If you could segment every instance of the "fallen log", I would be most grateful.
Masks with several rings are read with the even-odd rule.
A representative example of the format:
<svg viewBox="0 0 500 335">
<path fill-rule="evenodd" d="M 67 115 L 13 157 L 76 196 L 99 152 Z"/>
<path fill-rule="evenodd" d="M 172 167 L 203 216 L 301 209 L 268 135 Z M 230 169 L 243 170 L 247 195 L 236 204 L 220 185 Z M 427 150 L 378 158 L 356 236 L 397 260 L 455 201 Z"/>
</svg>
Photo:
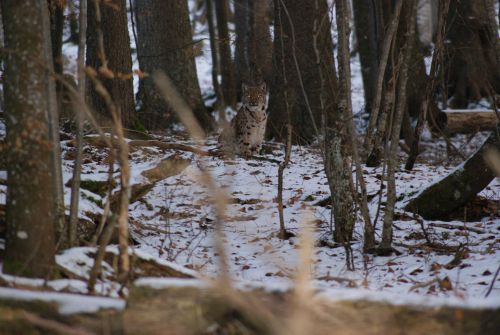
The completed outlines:
<svg viewBox="0 0 500 335">
<path fill-rule="evenodd" d="M 427 219 L 438 219 L 443 217 L 457 208 L 464 205 L 473 199 L 475 195 L 484 189 L 496 177 L 496 173 L 486 164 L 485 155 L 491 149 L 500 150 L 500 128 L 497 128 L 471 157 L 446 177 L 430 185 L 407 203 L 405 210 L 416 213 Z"/>
<path fill-rule="evenodd" d="M 467 110 L 445 109 L 438 113 L 438 123 L 443 125 L 444 129 L 450 134 L 459 133 L 470 133 L 480 131 L 494 130 L 499 120 L 494 110 Z"/>
<path fill-rule="evenodd" d="M 157 140 L 132 140 L 126 143 L 132 148 L 149 147 L 156 147 L 163 150 L 173 150 L 186 151 L 203 156 L 221 156 L 221 154 L 218 150 L 212 151 L 205 151 L 201 149 L 191 146 L 185 144 L 164 142 Z M 86 136 L 83 140 L 92 145 L 101 148 L 106 148 L 109 146 L 104 139 L 98 136 Z M 112 142 L 113 146 L 117 146 L 117 142 L 113 138 Z"/>
<path fill-rule="evenodd" d="M 208 287 L 198 281 L 190 279 L 183 279 L 170 283 L 161 279 L 153 281 L 148 286 L 148 281 L 139 279 L 130 289 L 128 304 L 123 316 L 125 333 L 130 334 L 161 334 L 168 328 L 170 334 L 202 334 L 209 333 L 232 334 L 260 334 L 293 333 L 295 323 L 290 323 L 290 310 L 296 309 L 301 316 L 305 315 L 301 334 L 306 333 L 310 335 L 331 334 L 333 328 L 336 334 L 364 334 L 368 335 L 427 334 L 460 335 L 477 334 L 488 335 L 497 333 L 500 325 L 500 314 L 498 308 L 470 308 L 455 306 L 421 304 L 416 302 L 405 304 L 390 303 L 388 299 L 380 301 L 358 298 L 332 300 L 328 294 L 311 296 L 306 304 L 302 301 L 295 303 L 293 292 L 271 291 L 264 289 L 235 290 L 227 287 Z M 450 283 L 444 278 L 428 285 L 435 285 L 438 290 L 448 290 Z M 330 277 L 324 279 L 344 282 L 344 278 Z M 343 285 L 356 285 L 354 281 L 347 280 Z M 434 297 L 426 297 L 417 301 L 429 300 Z"/>
</svg>

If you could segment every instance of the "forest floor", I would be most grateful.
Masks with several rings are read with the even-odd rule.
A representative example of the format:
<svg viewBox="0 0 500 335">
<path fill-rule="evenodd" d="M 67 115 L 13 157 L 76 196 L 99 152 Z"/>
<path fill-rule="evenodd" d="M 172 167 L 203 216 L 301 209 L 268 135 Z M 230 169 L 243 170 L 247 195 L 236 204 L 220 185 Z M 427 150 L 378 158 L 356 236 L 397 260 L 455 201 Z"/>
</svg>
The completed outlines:
<svg viewBox="0 0 500 335">
<path fill-rule="evenodd" d="M 269 153 L 258 160 L 237 158 L 232 160 L 202 156 L 186 151 L 159 148 L 153 145 L 131 147 L 130 160 L 133 189 L 142 191 L 134 194 L 129 213 L 134 250 L 192 269 L 207 277 L 216 277 L 218 272 L 218 257 L 214 251 L 214 227 L 215 217 L 212 194 L 203 183 L 200 167 L 208 171 L 227 197 L 226 219 L 223 225 L 224 239 L 231 278 L 240 283 L 286 288 L 292 285 L 297 270 L 301 227 L 309 227 L 315 244 L 309 270 L 314 286 L 320 289 L 345 288 L 342 294 L 378 293 L 403 300 L 421 296 L 449 298 L 472 304 L 483 300 L 500 262 L 500 181 L 495 180 L 479 194 L 475 202 L 460 210 L 445 221 L 426 220 L 400 209 L 409 198 L 434 180 L 441 178 L 455 168 L 443 161 L 437 164 L 419 163 L 411 173 L 400 169 L 396 176 L 398 200 L 394 228 L 394 245 L 397 253 L 389 258 L 362 254 L 362 219 L 358 217 L 352 247 L 355 270 L 348 270 L 344 248 L 323 243 L 332 237 L 331 211 L 328 202 L 321 202 L 330 195 L 318 149 L 310 147 L 293 147 L 291 161 L 284 174 L 284 214 L 287 230 L 297 236 L 284 240 L 278 239 L 279 222 L 277 204 L 277 163 L 284 157 L 281 144 L 269 143 Z M 84 149 L 80 217 L 90 225 L 100 219 L 108 180 L 108 149 L 102 147 L 96 137 L 89 137 Z M 367 184 L 370 212 L 373 220 L 377 215 L 378 203 L 382 204 L 376 225 L 376 237 L 380 236 L 384 197 L 379 201 L 382 168 L 364 168 L 363 174 Z M 77 249 L 64 252 L 58 259 L 59 264 L 73 271 L 76 267 L 83 279 L 93 260 L 80 254 Z M 64 181 L 67 186 L 71 177 L 74 155 L 73 138 L 62 140 Z M 420 159 L 429 161 L 447 155 L 439 140 L 424 144 L 425 151 Z M 486 134 L 478 134 L 465 146 L 466 136 L 453 137 L 455 145 L 469 152 L 480 145 Z M 160 142 L 194 145 L 180 133 L 176 136 L 155 136 Z M 500 304 L 500 277 L 487 299 Z M 66 290 L 85 293 L 85 285 L 73 283 Z M 202 149 L 208 151 L 215 148 L 216 140 L 210 137 Z M 115 192 L 118 192 L 119 170 L 114 170 Z M 104 295 L 117 292 L 104 285 L 100 293 Z M 70 188 L 65 186 L 65 201 L 69 204 Z M 5 185 L 1 185 L 1 202 L 5 203 Z M 429 246 L 426 235 L 429 239 L 442 247 Z"/>
<path fill-rule="evenodd" d="M 122 310 L 125 306 L 118 297 L 131 295 L 125 314 L 125 326 L 140 330 L 141 324 L 160 327 L 168 321 L 161 318 L 140 323 L 136 313 L 145 313 L 151 317 L 154 310 L 167 308 L 164 302 L 173 296 L 182 300 L 199 294 L 188 289 L 181 294 L 168 288 L 183 287 L 201 289 L 219 276 L 218 255 L 214 253 L 215 216 L 212 193 L 204 184 L 200 168 L 209 172 L 215 182 L 227 195 L 226 219 L 223 225 L 224 244 L 233 286 L 244 291 L 255 290 L 284 294 L 294 287 L 298 271 L 307 269 L 315 298 L 337 308 L 341 308 L 340 313 L 351 313 L 349 304 L 331 305 L 334 301 L 354 301 L 357 309 L 387 313 L 394 319 L 425 307 L 436 308 L 454 321 L 457 313 L 447 308 L 458 308 L 462 311 L 498 310 L 500 306 L 500 277 L 492 282 L 500 261 L 500 181 L 495 179 L 474 202 L 445 220 L 424 220 L 401 209 L 407 200 L 428 184 L 453 170 L 459 158 L 446 159 L 446 151 L 443 139 L 423 142 L 424 150 L 414 170 L 410 172 L 399 169 L 396 176 L 398 200 L 394 225 L 394 255 L 387 257 L 362 254 L 362 219 L 358 217 L 352 247 L 355 270 L 347 270 L 344 248 L 329 245 L 323 241 L 331 240 L 331 209 L 325 201 L 329 194 L 320 154 L 315 147 L 293 147 L 291 161 L 284 174 L 284 213 L 287 230 L 295 235 L 287 240 L 278 239 L 279 223 L 277 205 L 277 163 L 283 159 L 283 146 L 272 142 L 265 145 L 269 153 L 250 160 L 239 158 L 227 160 L 212 156 L 204 156 L 182 150 L 159 148 L 151 142 L 131 146 L 130 161 L 132 174 L 133 198 L 129 210 L 135 269 L 133 286 L 120 292 L 121 287 L 116 281 L 116 246 L 110 246 L 94 294 L 103 298 L 83 299 L 74 293 L 88 295 L 87 282 L 95 253 L 94 247 L 80 247 L 67 250 L 56 256 L 61 279 L 47 281 L 0 274 L 0 299 L 55 301 L 62 314 L 93 313 L 100 309 Z M 82 227 L 91 227 L 86 234 L 91 234 L 102 213 L 108 176 L 108 151 L 95 135 L 86 137 L 82 181 L 80 215 Z M 371 218 L 375 219 L 379 201 L 381 168 L 362 168 L 367 185 Z M 63 172 L 65 185 L 71 179 L 74 155 L 74 139 L 62 133 Z M 478 133 L 472 139 L 459 135 L 452 139 L 454 145 L 468 155 L 483 142 L 488 134 Z M 313 245 L 312 256 L 305 264 L 299 264 L 301 248 L 301 228 L 306 228 L 311 233 Z M 157 135 L 150 138 L 165 143 L 195 145 L 181 130 L 174 135 Z M 207 151 L 215 148 L 216 140 L 211 136 L 200 149 Z M 118 192 L 119 169 L 115 168 L 113 178 L 116 184 L 113 192 Z M 380 236 L 384 197 L 375 235 Z M 2 181 L 0 201 L 4 205 L 6 186 Z M 492 320 L 492 316 L 479 314 L 475 320 Z M 65 201 L 69 204 L 70 188 L 65 186 Z M 153 294 L 143 287 L 161 290 Z M 180 310 L 169 305 L 168 309 L 182 314 Z M 420 318 L 429 320 L 429 315 L 424 313 Z M 115 320 L 112 313 L 104 319 Z M 402 310 L 392 306 L 409 306 Z M 485 297 L 493 284 L 489 297 Z"/>
</svg>

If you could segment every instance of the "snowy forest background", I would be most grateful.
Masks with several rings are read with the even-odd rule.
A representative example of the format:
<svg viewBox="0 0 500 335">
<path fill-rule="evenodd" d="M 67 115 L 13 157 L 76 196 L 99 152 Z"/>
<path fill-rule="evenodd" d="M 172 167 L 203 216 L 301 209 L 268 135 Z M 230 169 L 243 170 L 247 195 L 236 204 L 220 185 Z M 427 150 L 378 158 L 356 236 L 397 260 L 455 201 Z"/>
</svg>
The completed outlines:
<svg viewBox="0 0 500 335">
<path fill-rule="evenodd" d="M 351 0 L 0 0 L 0 334 L 302 334 L 306 333 L 383 334 L 496 334 L 500 326 L 500 154 L 499 111 L 500 73 L 499 2 L 494 0 Z M 229 156 L 218 146 L 218 136 L 242 106 L 242 83 L 253 86 L 266 82 L 268 92 L 266 140 L 257 156 Z"/>
</svg>

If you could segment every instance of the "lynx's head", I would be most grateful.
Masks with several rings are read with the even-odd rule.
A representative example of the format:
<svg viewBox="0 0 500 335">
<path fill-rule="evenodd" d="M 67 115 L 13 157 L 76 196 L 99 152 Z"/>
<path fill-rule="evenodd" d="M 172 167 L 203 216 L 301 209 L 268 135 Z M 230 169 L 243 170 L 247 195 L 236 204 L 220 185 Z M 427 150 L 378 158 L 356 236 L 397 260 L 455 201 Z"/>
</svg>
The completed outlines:
<svg viewBox="0 0 500 335">
<path fill-rule="evenodd" d="M 250 86 L 244 83 L 242 85 L 242 102 L 245 107 L 255 112 L 260 111 L 265 112 L 266 96 L 267 93 L 266 88 L 266 83 L 263 83 L 257 86 Z"/>
</svg>

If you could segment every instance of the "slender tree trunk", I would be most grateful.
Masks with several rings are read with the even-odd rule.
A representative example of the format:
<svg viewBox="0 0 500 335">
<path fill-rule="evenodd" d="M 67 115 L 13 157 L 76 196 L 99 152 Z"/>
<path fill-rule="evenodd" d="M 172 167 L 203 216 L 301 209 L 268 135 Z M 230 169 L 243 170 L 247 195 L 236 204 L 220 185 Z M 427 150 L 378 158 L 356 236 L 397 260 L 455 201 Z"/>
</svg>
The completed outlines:
<svg viewBox="0 0 500 335">
<path fill-rule="evenodd" d="M 126 10 L 126 0 L 112 0 L 106 1 L 98 0 L 91 0 L 88 5 L 87 55 L 86 59 L 87 65 L 97 71 L 97 77 L 104 85 L 117 105 L 123 126 L 127 128 L 134 128 L 136 122 L 132 78 L 132 62 Z M 90 104 L 100 115 L 103 123 L 111 123 L 111 117 L 107 111 L 105 102 L 99 93 L 95 89 L 95 85 L 91 84 L 87 86 L 90 93 Z M 99 46 L 98 29 L 102 29 L 103 37 L 103 44 L 105 55 L 99 55 Z M 94 5 L 95 1 L 99 2 L 101 15 L 100 22 L 96 17 L 96 13 Z M 107 60 L 103 65 L 103 58 Z"/>
<path fill-rule="evenodd" d="M 408 147 L 413 146 L 414 138 L 414 131 L 412 125 L 412 119 L 418 116 L 423 106 L 428 78 L 425 68 L 424 59 L 424 51 L 417 37 L 413 41 L 411 56 L 412 58 L 409 63 L 408 74 L 409 79 L 407 85 L 406 100 L 406 104 L 403 116 L 403 123 L 401 127 L 401 133 Z M 394 73 L 394 56 L 391 56 L 388 60 L 386 73 L 378 73 L 377 86 L 377 93 L 372 111 L 374 116 L 370 118 L 369 125 L 365 139 L 365 148 L 367 148 L 368 158 L 367 163 L 371 166 L 376 166 L 381 160 L 380 156 L 382 152 L 381 148 L 377 146 L 382 142 L 383 138 L 373 138 L 373 134 L 376 133 L 378 137 L 386 137 L 385 124 L 381 121 L 382 115 L 377 118 L 379 111 L 381 105 L 390 105 L 391 101 L 386 103 L 382 98 L 391 96 L 384 92 L 384 84 L 389 87 L 388 82 L 391 78 L 391 73 Z M 388 56 L 387 51 L 392 55 L 402 49 L 406 43 L 405 27 L 398 23 L 398 12 L 405 1 L 392 4 L 389 2 L 384 2 L 382 19 L 381 17 L 383 27 L 390 13 L 394 13 L 388 29 L 384 37 L 384 46 L 382 50 L 381 66 L 383 66 L 385 57 Z M 435 112 L 436 108 L 434 100 L 432 98 L 429 111 Z M 376 124 L 378 129 L 373 128 Z M 386 48 L 390 45 L 390 49 Z"/>
<path fill-rule="evenodd" d="M 375 7 L 373 0 L 356 0 L 352 2 L 355 21 L 356 36 L 361 66 L 365 101 L 365 108 L 368 113 L 370 113 L 372 104 L 376 91 L 376 84 L 378 64 L 378 54 L 379 56 Z"/>
<path fill-rule="evenodd" d="M 59 155 L 58 138 L 54 137 L 54 129 L 58 129 L 57 110 L 54 81 L 52 77 L 53 65 L 51 56 L 49 17 L 46 0 L 19 1 L 11 0 L 1 1 L 6 47 L 10 51 L 5 60 L 5 79 L 4 84 L 6 104 L 8 177 L 7 206 L 7 224 L 6 247 L 3 268 L 4 272 L 19 275 L 38 277 L 48 277 L 54 264 L 55 244 L 54 232 L 59 219 L 56 181 L 61 181 L 56 165 L 60 166 L 61 162 L 54 159 Z"/>
<path fill-rule="evenodd" d="M 82 164 L 83 154 L 83 123 L 84 121 L 83 112 L 75 108 L 74 110 L 77 128 L 76 139 L 76 154 L 72 182 L 69 227 L 69 245 L 73 246 L 77 245 L 77 229 L 79 205 L 80 193 L 80 184 Z M 85 84 L 86 80 L 84 67 L 85 63 L 84 57 L 85 53 L 87 22 L 87 0 L 80 0 L 80 13 L 79 20 L 80 24 L 78 52 L 77 64 L 78 68 L 78 92 L 84 102 L 85 100 Z"/>
<path fill-rule="evenodd" d="M 54 72 L 59 75 L 62 75 L 63 71 L 62 52 L 62 42 L 64 23 L 64 12 L 65 6 L 64 1 L 60 0 L 48 0 L 48 4 L 50 16 L 50 28 L 52 51 Z M 56 87 L 58 95 L 58 101 L 60 96 L 61 85 L 58 83 L 56 83 Z"/>
<path fill-rule="evenodd" d="M 214 0 L 206 0 L 206 8 L 210 42 L 212 63 L 212 81 L 214 90 L 217 100 L 216 107 L 219 111 L 219 121 L 222 123 L 226 123 L 226 118 L 225 109 L 224 98 L 219 81 L 218 77 L 221 71 L 220 70 L 219 53 L 218 48 L 217 37 L 215 29 L 214 18 L 214 11 L 212 1 Z"/>
<path fill-rule="evenodd" d="M 395 176 L 396 168 L 399 164 L 397 157 L 397 152 L 403 115 L 406 105 L 406 100 L 409 64 L 411 57 L 413 43 L 415 38 L 416 4 L 416 0 L 408 0 L 404 3 L 402 13 L 407 24 L 405 28 L 406 32 L 405 37 L 406 43 L 399 59 L 402 62 L 398 80 L 397 100 L 397 104 L 392 124 L 390 150 L 388 155 L 387 180 L 387 200 L 386 204 L 381 243 L 379 249 L 380 254 L 390 254 L 392 250 L 392 229 L 394 210 L 396 199 L 396 193 Z"/>
<path fill-rule="evenodd" d="M 215 3 L 219 43 L 220 58 L 222 82 L 222 87 L 224 96 L 224 100 L 227 105 L 235 108 L 237 100 L 233 65 L 231 55 L 230 42 L 231 44 L 228 27 L 228 4 L 227 0 L 217 0 Z"/>
<path fill-rule="evenodd" d="M 379 65 L 377 72 L 376 86 L 375 93 L 371 107 L 371 113 L 368 127 L 366 133 L 364 143 L 365 150 L 369 156 L 372 150 L 379 150 L 378 146 L 373 146 L 373 135 L 376 130 L 376 126 L 379 119 L 379 111 L 382 104 L 382 97 L 384 93 L 384 80 L 386 77 L 386 72 L 389 62 L 389 58 L 397 31 L 398 29 L 400 19 L 400 15 L 403 2 L 398 0 L 395 5 L 394 11 L 386 32 L 378 35 L 383 35 L 383 39 Z M 379 15 L 382 12 L 379 7 Z M 379 17 L 378 22 L 382 21 Z"/>
<path fill-rule="evenodd" d="M 193 48 L 193 43 L 187 1 L 183 0 L 175 1 L 153 0 L 135 0 L 135 13 L 137 25 L 139 62 L 141 69 L 147 76 L 140 81 L 139 97 L 142 123 L 149 129 L 162 129 L 171 125 L 174 118 L 174 114 L 155 86 L 150 76 L 156 71 L 163 71 L 170 77 L 182 97 L 195 114 L 199 123 L 206 129 L 213 129 L 213 122 L 203 103 L 197 76 Z"/>
<path fill-rule="evenodd" d="M 364 250 L 367 251 L 374 249 L 375 245 L 375 240 L 374 229 L 371 222 L 368 206 L 366 187 L 362 172 L 361 162 L 358 149 L 357 136 L 353 119 L 353 115 L 351 93 L 351 80 L 350 59 L 349 36 L 350 35 L 348 17 L 348 4 L 346 0 L 336 0 L 336 13 L 338 37 L 338 51 L 337 56 L 338 60 L 339 84 L 339 107 L 341 115 L 347 124 L 349 141 L 348 142 L 351 149 L 352 155 L 356 170 L 356 179 L 360 187 L 361 193 L 361 201 L 359 201 L 361 211 L 365 225 L 364 228 Z"/>
<path fill-rule="evenodd" d="M 68 2 L 69 14 L 69 18 L 70 34 L 69 41 L 74 44 L 78 44 L 79 39 L 79 35 L 78 28 L 79 30 L 78 21 L 78 17 L 75 6 L 75 0 L 69 0 Z M 81 13 L 81 8 L 79 10 Z"/>
<path fill-rule="evenodd" d="M 439 5 L 440 10 L 437 27 L 437 33 L 434 52 L 432 58 L 429 79 L 427 83 L 424 99 L 421 105 L 422 107 L 420 111 L 415 130 L 414 141 L 411 147 L 408 159 L 405 166 L 405 170 L 412 170 L 417 158 L 419 151 L 419 147 L 420 137 L 425 123 L 428 118 L 434 118 L 437 112 L 431 110 L 435 108 L 434 97 L 434 93 L 437 82 L 438 69 L 442 62 L 442 55 L 444 46 L 445 24 L 448 13 L 450 2 L 450 0 L 442 0 Z"/>
</svg>

